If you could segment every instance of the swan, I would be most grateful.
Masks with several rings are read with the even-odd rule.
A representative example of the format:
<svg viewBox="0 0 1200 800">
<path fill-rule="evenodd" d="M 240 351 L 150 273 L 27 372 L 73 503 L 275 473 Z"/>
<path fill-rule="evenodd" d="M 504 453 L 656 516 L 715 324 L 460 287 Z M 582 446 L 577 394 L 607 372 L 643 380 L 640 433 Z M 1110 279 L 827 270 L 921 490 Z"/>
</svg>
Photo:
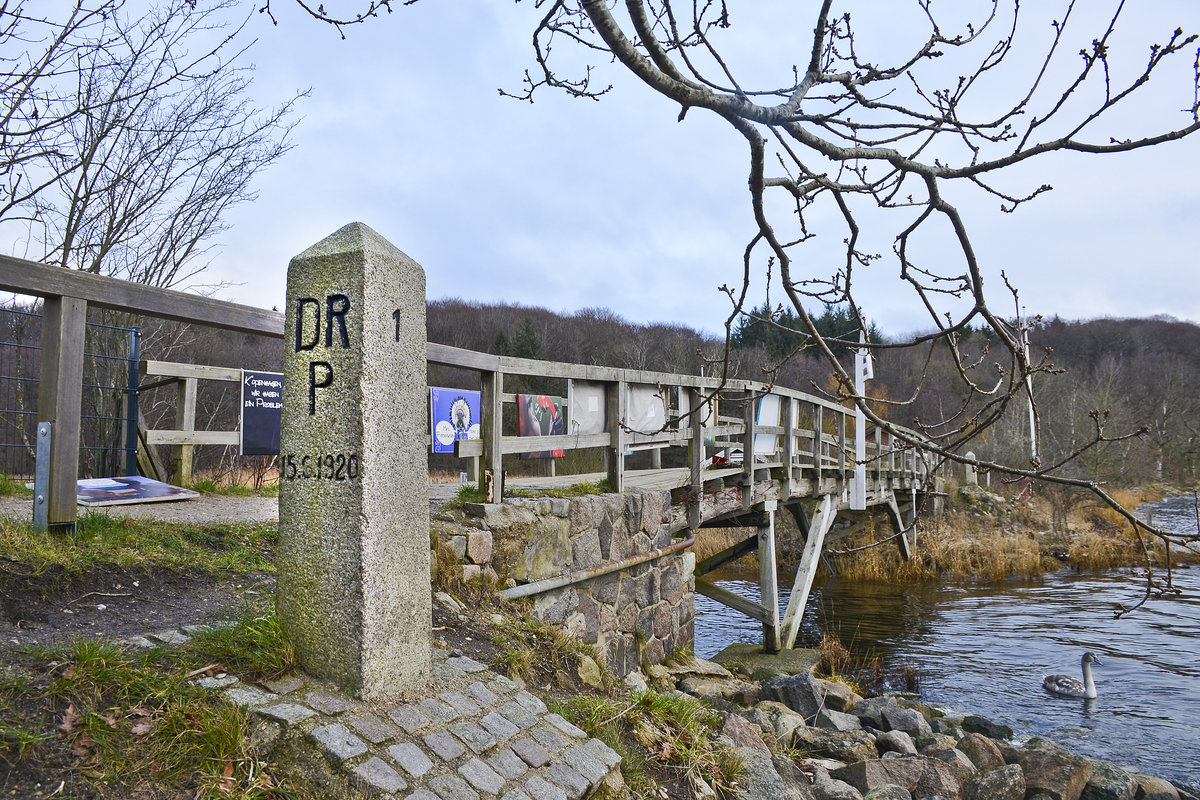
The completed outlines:
<svg viewBox="0 0 1200 800">
<path fill-rule="evenodd" d="M 1069 676 L 1061 674 L 1057 675 L 1045 676 L 1043 683 L 1045 689 L 1050 692 L 1062 696 L 1076 698 L 1095 699 L 1097 694 L 1091 670 L 1091 663 L 1102 665 L 1102 662 L 1096 655 L 1089 651 L 1082 656 L 1081 663 L 1083 682 Z"/>
</svg>

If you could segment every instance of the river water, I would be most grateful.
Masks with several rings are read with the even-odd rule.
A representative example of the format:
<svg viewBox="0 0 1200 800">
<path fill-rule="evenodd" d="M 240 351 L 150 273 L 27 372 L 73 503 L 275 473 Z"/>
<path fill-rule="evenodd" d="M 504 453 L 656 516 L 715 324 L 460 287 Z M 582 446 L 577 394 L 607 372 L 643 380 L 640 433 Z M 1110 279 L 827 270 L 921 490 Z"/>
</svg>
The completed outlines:
<svg viewBox="0 0 1200 800">
<path fill-rule="evenodd" d="M 804 617 L 800 645 L 813 646 L 825 631 L 832 631 L 856 654 L 880 658 L 889 674 L 908 664 L 920 668 L 921 700 L 1004 722 L 1021 738 L 1040 733 L 1083 755 L 1174 780 L 1200 792 L 1200 567 L 1177 571 L 1176 584 L 1185 591 L 1181 598 L 1153 601 L 1120 620 L 1112 618 L 1118 604 L 1130 605 L 1139 599 L 1144 582 L 1129 572 L 1089 573 L 1062 571 L 1031 580 L 902 586 L 841 582 L 834 577 L 815 590 Z M 697 595 L 696 653 L 707 658 L 734 641 L 762 643 L 761 624 Z M 1104 661 L 1093 669 L 1099 697 L 1092 701 L 1064 699 L 1048 694 L 1041 686 L 1043 675 L 1061 673 L 1081 677 L 1079 659 L 1089 649 Z M 1185 496 L 1153 505 L 1155 523 L 1195 530 L 1193 499 Z M 733 572 L 719 581 L 725 588 L 758 600 L 758 588 L 750 574 Z"/>
</svg>

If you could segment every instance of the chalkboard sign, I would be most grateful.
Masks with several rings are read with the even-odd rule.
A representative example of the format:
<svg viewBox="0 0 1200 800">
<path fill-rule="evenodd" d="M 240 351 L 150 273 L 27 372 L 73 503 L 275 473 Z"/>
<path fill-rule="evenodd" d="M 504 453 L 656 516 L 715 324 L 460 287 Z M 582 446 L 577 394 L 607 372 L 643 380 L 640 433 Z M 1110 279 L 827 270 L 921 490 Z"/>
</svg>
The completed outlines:
<svg viewBox="0 0 1200 800">
<path fill-rule="evenodd" d="M 283 373 L 263 372 L 243 370 L 241 406 L 241 455 L 278 455 L 280 450 L 280 439 L 283 377 Z"/>
</svg>

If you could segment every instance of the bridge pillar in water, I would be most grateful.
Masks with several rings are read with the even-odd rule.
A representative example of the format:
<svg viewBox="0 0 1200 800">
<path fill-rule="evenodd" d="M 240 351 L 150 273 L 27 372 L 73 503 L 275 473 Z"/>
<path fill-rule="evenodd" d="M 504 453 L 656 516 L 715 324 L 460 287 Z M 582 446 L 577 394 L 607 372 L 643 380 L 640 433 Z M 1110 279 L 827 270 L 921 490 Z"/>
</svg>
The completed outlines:
<svg viewBox="0 0 1200 800">
<path fill-rule="evenodd" d="M 776 563 L 774 520 L 777 505 L 777 501 L 765 501 L 764 506 L 764 521 L 757 527 L 758 545 L 758 554 L 761 601 L 766 617 L 763 623 L 764 643 L 764 652 L 777 653 L 781 650 L 780 639 L 780 623 Z"/>
<path fill-rule="evenodd" d="M 366 226 L 354 222 L 293 258 L 288 271 L 280 467 L 277 610 L 303 669 L 364 700 L 392 695 L 425 683 L 431 671 L 431 612 L 427 470 L 425 276 L 422 267 Z"/>
</svg>

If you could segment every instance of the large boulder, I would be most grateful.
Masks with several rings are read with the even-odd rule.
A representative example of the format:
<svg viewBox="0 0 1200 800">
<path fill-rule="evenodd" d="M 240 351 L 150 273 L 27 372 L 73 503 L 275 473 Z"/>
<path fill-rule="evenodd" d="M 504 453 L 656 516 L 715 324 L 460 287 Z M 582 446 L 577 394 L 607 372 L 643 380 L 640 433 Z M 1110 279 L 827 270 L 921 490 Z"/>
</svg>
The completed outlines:
<svg viewBox="0 0 1200 800">
<path fill-rule="evenodd" d="M 1138 774 L 1133 774 L 1134 779 L 1138 782 L 1138 794 L 1139 800 L 1179 800 L 1180 796 L 1178 791 L 1170 782 L 1160 778 Z"/>
<path fill-rule="evenodd" d="M 733 795 L 738 800 L 816 800 L 815 795 L 807 780 L 792 763 L 780 757 L 778 766 L 768 752 L 752 748 L 736 748 L 733 753 L 742 760 L 743 770 L 737 781 Z"/>
<path fill-rule="evenodd" d="M 872 759 L 849 764 L 832 772 L 831 777 L 846 782 L 865 794 L 878 787 L 888 784 L 900 785 L 918 799 L 938 795 L 954 800 L 963 797 L 961 784 L 949 766 L 939 760 L 920 756 Z"/>
<path fill-rule="evenodd" d="M 1092 766 L 1088 760 L 1073 754 L 1041 737 L 1034 737 L 1015 753 L 1015 757 L 1024 772 L 1027 792 L 1044 794 L 1053 800 L 1079 800 L 1083 790 L 1091 778 Z"/>
<path fill-rule="evenodd" d="M 980 772 L 966 783 L 965 800 L 1023 800 L 1027 789 L 1023 770 L 1018 764 L 1001 766 L 986 772 Z"/>
<path fill-rule="evenodd" d="M 851 785 L 831 777 L 826 769 L 820 768 L 816 770 L 815 780 L 812 787 L 817 800 L 863 800 L 861 793 Z"/>
<path fill-rule="evenodd" d="M 978 715 L 968 715 L 963 718 L 961 727 L 964 732 L 980 733 L 992 739 L 1010 740 L 1014 734 L 1011 727 L 988 719 Z"/>
<path fill-rule="evenodd" d="M 932 734 L 932 730 L 922 714 L 917 710 L 909 708 L 903 708 L 898 706 L 883 706 L 880 711 L 881 721 L 884 727 L 880 730 L 903 731 L 914 739 Z"/>
<path fill-rule="evenodd" d="M 913 800 L 912 794 L 902 787 L 894 784 L 886 784 L 870 791 L 864 796 L 864 800 Z"/>
<path fill-rule="evenodd" d="M 1004 766 L 1006 761 L 998 745 L 984 734 L 969 732 L 963 735 L 956 744 L 956 748 L 965 753 L 972 762 L 979 770 L 984 772 Z"/>
<path fill-rule="evenodd" d="M 738 746 L 770 751 L 764 742 L 759 728 L 737 714 L 729 714 L 726 718 L 722 727 L 721 733 L 731 739 Z"/>
<path fill-rule="evenodd" d="M 876 737 L 875 745 L 881 754 L 887 752 L 895 752 L 904 755 L 917 755 L 917 749 L 910 735 L 903 731 L 893 730 L 882 733 Z"/>
<path fill-rule="evenodd" d="M 863 726 L 873 728 L 877 730 L 885 730 L 882 715 L 882 709 L 890 707 L 899 707 L 896 698 L 889 696 L 881 696 L 862 700 L 850 708 L 850 712 L 861 719 Z"/>
<path fill-rule="evenodd" d="M 941 746 L 934 746 L 924 751 L 922 755 L 938 759 L 949 766 L 959 779 L 960 783 L 964 785 L 978 773 L 977 768 L 965 753 L 953 747 Z"/>
<path fill-rule="evenodd" d="M 823 709 L 817 714 L 814 724 L 818 727 L 831 730 L 841 731 L 858 730 L 862 727 L 859 718 L 853 715 L 828 709 Z"/>
<path fill-rule="evenodd" d="M 847 685 L 838 681 L 816 678 L 815 683 L 822 694 L 825 708 L 839 712 L 847 712 L 857 703 L 863 699 Z"/>
<path fill-rule="evenodd" d="M 801 715 L 810 724 L 824 705 L 824 695 L 813 676 L 808 671 L 794 675 L 772 677 L 764 685 L 764 694 L 767 698 L 783 703 Z"/>
<path fill-rule="evenodd" d="M 760 712 L 767 718 L 777 740 L 781 742 L 789 741 L 795 729 L 806 726 L 803 717 L 782 703 L 768 700 L 759 702 L 754 708 L 755 711 Z"/>
<path fill-rule="evenodd" d="M 1138 789 L 1138 783 L 1131 774 L 1114 765 L 1102 762 L 1092 762 L 1092 774 L 1081 795 L 1081 800 L 1134 800 Z"/>
<path fill-rule="evenodd" d="M 870 735 L 863 731 L 833 731 L 817 728 L 802 726 L 794 728 L 789 739 L 783 740 L 804 755 L 830 758 L 843 762 L 851 762 L 878 758 L 878 752 Z"/>
</svg>

